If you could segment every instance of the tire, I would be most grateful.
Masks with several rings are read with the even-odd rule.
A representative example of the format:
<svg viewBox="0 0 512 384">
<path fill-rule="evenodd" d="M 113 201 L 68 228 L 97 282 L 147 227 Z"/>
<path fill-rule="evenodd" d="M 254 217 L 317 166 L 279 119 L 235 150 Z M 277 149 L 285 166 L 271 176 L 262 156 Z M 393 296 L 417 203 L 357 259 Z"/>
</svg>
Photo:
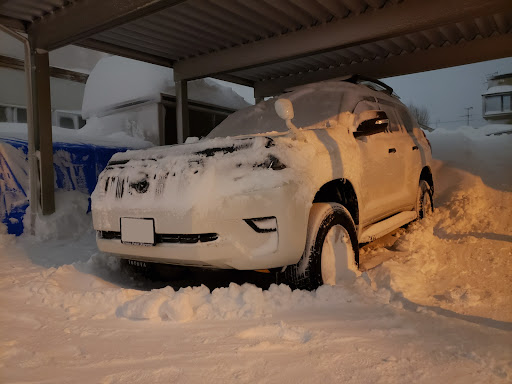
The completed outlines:
<svg viewBox="0 0 512 384">
<path fill-rule="evenodd" d="M 424 180 L 420 180 L 418 189 L 417 198 L 416 208 L 418 220 L 420 220 L 428 216 L 433 212 L 434 206 L 432 193 L 432 189 L 428 183 L 428 182 Z"/>
<path fill-rule="evenodd" d="M 297 289 L 313 290 L 324 284 L 334 285 L 341 280 L 354 279 L 358 273 L 357 268 L 359 260 L 359 248 L 355 224 L 348 210 L 338 203 L 314 203 L 310 212 L 306 244 L 302 257 L 297 264 L 289 266 L 281 273 L 283 282 Z"/>
</svg>

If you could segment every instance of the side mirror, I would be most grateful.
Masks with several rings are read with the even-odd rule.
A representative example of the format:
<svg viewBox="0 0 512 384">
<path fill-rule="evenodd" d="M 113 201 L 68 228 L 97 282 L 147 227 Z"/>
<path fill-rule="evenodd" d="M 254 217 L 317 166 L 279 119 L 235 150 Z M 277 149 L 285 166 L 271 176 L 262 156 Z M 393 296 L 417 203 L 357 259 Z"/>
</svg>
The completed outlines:
<svg viewBox="0 0 512 384">
<path fill-rule="evenodd" d="M 358 126 L 357 130 L 353 133 L 355 138 L 372 135 L 378 133 L 385 132 L 388 127 L 389 121 L 387 114 L 383 111 L 377 110 L 368 110 L 370 111 L 365 111 L 358 115 L 357 122 L 358 122 Z"/>
<path fill-rule="evenodd" d="M 296 136 L 299 132 L 298 128 L 291 121 L 294 117 L 294 112 L 292 102 L 288 99 L 283 99 L 276 100 L 274 105 L 277 115 L 286 122 L 286 125 L 290 131 L 292 131 Z"/>
<path fill-rule="evenodd" d="M 293 106 L 291 101 L 287 99 L 277 99 L 274 105 L 276 113 L 277 113 L 280 118 L 286 121 L 290 120 L 294 118 L 294 113 Z"/>
</svg>

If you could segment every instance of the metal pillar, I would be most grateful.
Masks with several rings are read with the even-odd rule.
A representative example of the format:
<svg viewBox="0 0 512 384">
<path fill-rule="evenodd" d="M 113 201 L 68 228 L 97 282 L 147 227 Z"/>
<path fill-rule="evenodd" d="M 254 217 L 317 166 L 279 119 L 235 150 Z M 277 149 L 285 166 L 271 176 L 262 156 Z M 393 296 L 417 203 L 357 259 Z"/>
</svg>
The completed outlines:
<svg viewBox="0 0 512 384">
<path fill-rule="evenodd" d="M 166 144 L 165 120 L 165 115 L 166 113 L 164 105 L 163 106 L 161 103 L 157 104 L 158 112 L 158 128 L 159 126 L 158 135 L 158 145 L 162 146 Z"/>
<path fill-rule="evenodd" d="M 177 134 L 177 140 L 179 144 L 184 143 L 186 139 L 190 135 L 189 126 L 188 102 L 187 81 L 175 81 L 176 99 L 177 100 L 176 105 Z"/>
<path fill-rule="evenodd" d="M 34 137 L 35 152 L 39 161 L 40 179 L 40 197 L 41 211 L 43 215 L 47 215 L 52 214 L 55 210 L 54 183 L 53 155 L 52 132 L 51 106 L 50 85 L 50 76 L 48 52 L 37 50 L 31 47 L 30 57 L 31 65 L 31 81 L 32 117 Z"/>
<path fill-rule="evenodd" d="M 24 46 L 24 52 L 25 56 L 24 65 L 26 85 L 27 109 L 27 122 L 28 130 L 27 137 L 28 145 L 29 183 L 30 193 L 29 197 L 30 205 L 30 227 L 33 235 L 35 231 L 35 221 L 36 215 L 40 213 L 39 166 L 37 152 L 39 145 L 36 141 L 39 141 L 39 135 L 36 135 L 36 130 L 34 120 L 35 113 L 33 106 L 33 86 L 32 59 L 30 43 L 27 38 L 0 24 L 0 30 L 21 42 Z"/>
</svg>

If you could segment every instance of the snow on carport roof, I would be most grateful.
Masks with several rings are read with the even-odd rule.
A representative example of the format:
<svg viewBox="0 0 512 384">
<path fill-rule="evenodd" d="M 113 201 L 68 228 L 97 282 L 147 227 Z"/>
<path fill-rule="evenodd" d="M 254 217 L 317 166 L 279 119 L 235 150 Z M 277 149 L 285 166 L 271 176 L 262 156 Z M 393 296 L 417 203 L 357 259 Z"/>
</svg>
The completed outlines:
<svg viewBox="0 0 512 384">
<path fill-rule="evenodd" d="M 174 68 L 178 80 L 188 80 L 210 76 L 254 87 L 257 96 L 273 95 L 288 87 L 344 75 L 348 73 L 360 73 L 376 77 L 384 77 L 512 56 L 512 3 L 508 0 L 280 0 L 273 1 L 199 0 L 126 0 L 121 2 L 110 0 L 69 1 L 65 0 L 5 0 L 0 6 L 0 23 L 27 32 L 37 48 L 52 50 L 71 43 Z"/>
<path fill-rule="evenodd" d="M 158 66 L 117 56 L 109 56 L 100 60 L 93 69 L 87 81 L 84 93 L 82 109 L 82 117 L 87 118 L 100 114 L 114 107 L 130 101 L 150 101 L 160 101 L 160 94 L 175 95 L 175 84 L 173 80 L 173 69 Z M 232 110 L 245 108 L 249 105 L 244 99 L 229 87 L 221 85 L 210 79 L 200 79 L 189 83 L 188 99 L 228 108 Z"/>
</svg>

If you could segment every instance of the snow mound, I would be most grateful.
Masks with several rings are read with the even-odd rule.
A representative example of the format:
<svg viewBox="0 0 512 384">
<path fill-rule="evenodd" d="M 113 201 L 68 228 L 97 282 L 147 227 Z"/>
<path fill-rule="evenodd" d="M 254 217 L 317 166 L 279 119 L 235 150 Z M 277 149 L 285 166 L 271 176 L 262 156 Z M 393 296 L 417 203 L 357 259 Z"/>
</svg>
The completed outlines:
<svg viewBox="0 0 512 384">
<path fill-rule="evenodd" d="M 55 213 L 47 216 L 37 215 L 35 223 L 35 239 L 39 241 L 46 241 L 52 239 L 67 239 L 71 240 L 76 239 L 85 232 L 92 230 L 92 219 L 90 214 L 86 216 L 89 204 L 89 195 L 76 191 L 55 191 L 55 197 L 56 209 Z M 25 233 L 31 233 L 30 206 L 26 212 L 24 220 L 23 220 L 26 225 Z"/>
<path fill-rule="evenodd" d="M 82 107 L 82 116 L 86 119 L 95 115 L 99 111 L 107 109 L 112 106 L 131 100 L 156 100 L 158 95 L 171 87 L 173 80 L 172 71 L 168 68 L 116 56 L 110 56 L 100 60 L 89 75 L 84 92 L 84 97 Z"/>
<path fill-rule="evenodd" d="M 126 302 L 117 308 L 116 313 L 118 317 L 123 317 L 133 320 L 159 320 L 181 322 L 196 320 L 228 320 L 262 318 L 269 317 L 276 312 L 313 306 L 329 306 L 344 303 L 355 294 L 342 287 L 323 286 L 314 292 L 301 291 L 297 290 L 293 291 L 286 285 L 273 285 L 266 291 L 251 284 L 245 284 L 241 286 L 232 283 L 226 288 L 217 288 L 211 292 L 206 286 L 182 288 L 176 292 L 170 287 L 151 291 Z"/>
</svg>

